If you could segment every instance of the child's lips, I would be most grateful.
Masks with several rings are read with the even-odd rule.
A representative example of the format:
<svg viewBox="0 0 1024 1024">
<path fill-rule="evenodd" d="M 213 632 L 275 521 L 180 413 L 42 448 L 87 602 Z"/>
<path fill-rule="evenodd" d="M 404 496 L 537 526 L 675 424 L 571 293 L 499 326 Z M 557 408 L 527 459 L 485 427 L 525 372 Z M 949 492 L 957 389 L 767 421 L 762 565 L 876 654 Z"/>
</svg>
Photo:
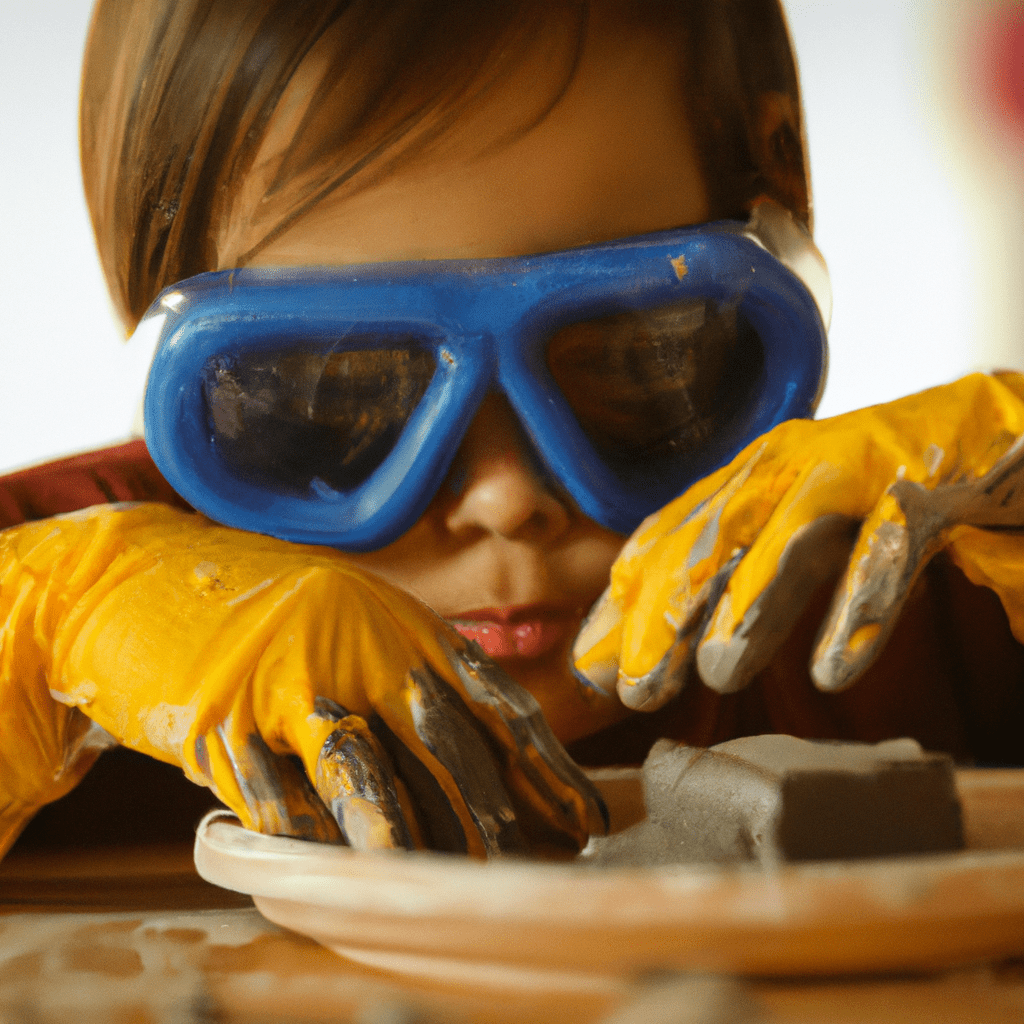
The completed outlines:
<svg viewBox="0 0 1024 1024">
<path fill-rule="evenodd" d="M 452 620 L 452 624 L 461 635 L 477 642 L 487 655 L 496 658 L 537 658 L 554 648 L 578 630 L 582 615 L 581 610 L 552 609 L 541 606 L 529 606 L 516 608 L 479 610 L 463 614 Z"/>
</svg>

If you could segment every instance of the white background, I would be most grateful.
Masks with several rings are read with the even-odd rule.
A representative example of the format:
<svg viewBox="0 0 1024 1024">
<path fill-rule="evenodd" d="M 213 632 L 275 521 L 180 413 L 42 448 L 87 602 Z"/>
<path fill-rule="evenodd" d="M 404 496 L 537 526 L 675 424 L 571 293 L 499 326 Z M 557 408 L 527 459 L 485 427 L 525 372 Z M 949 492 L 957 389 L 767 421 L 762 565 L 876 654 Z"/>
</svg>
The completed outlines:
<svg viewBox="0 0 1024 1024">
<path fill-rule="evenodd" d="M 1024 366 L 1020 276 L 1023 266 L 1020 152 L 998 147 L 966 83 L 972 63 L 970 19 L 993 0 L 791 0 L 787 5 L 802 72 L 817 212 L 817 239 L 832 268 L 835 299 L 830 380 L 821 412 L 827 415 L 948 380 L 974 367 Z M 122 439 L 130 429 L 145 370 L 125 347 L 107 301 L 78 180 L 76 108 L 79 70 L 90 0 L 0 0 L 0 471 Z"/>
</svg>

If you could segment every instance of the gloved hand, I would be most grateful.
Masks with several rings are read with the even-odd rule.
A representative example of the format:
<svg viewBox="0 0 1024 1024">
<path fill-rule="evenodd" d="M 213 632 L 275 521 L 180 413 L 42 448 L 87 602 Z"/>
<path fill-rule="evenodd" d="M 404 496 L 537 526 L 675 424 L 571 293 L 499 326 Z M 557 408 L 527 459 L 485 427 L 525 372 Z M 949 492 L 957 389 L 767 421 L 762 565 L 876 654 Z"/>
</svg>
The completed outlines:
<svg viewBox="0 0 1024 1024">
<path fill-rule="evenodd" d="M 1015 637 L 1024 643 L 1024 575 L 1024 526 L 1024 376 L 977 375 L 897 401 L 825 420 L 786 422 L 747 447 L 729 464 L 640 525 L 613 567 L 611 584 L 581 630 L 573 651 L 578 672 L 631 708 L 654 711 L 673 698 L 695 670 L 707 685 L 723 694 L 741 689 L 771 661 L 817 588 L 843 573 L 809 666 L 816 685 L 826 692 L 850 686 L 880 653 L 918 576 L 929 559 L 944 546 L 972 582 L 991 586 L 1004 602 Z"/>
<path fill-rule="evenodd" d="M 162 505 L 102 506 L 13 528 L 0 535 L 0 850 L 4 851 L 39 806 L 65 793 L 81 777 L 104 743 L 115 741 L 183 768 L 190 780 L 210 787 L 251 829 L 370 848 L 428 846 L 486 855 L 547 845 L 578 847 L 591 828 L 601 829 L 601 798 L 555 740 L 534 700 L 415 598 L 352 566 L 340 553 L 232 530 Z"/>
</svg>

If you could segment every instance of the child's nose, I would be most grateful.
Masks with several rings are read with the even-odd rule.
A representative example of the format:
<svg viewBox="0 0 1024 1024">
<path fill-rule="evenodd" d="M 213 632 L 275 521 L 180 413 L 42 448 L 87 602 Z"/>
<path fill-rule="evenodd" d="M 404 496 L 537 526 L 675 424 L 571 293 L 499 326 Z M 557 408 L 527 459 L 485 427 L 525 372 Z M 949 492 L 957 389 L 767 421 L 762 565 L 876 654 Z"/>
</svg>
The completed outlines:
<svg viewBox="0 0 1024 1024">
<path fill-rule="evenodd" d="M 535 466 L 535 461 L 514 413 L 503 396 L 493 394 L 486 397 L 464 438 L 449 475 L 448 485 L 457 496 L 446 518 L 446 526 L 453 535 L 477 531 L 513 539 L 545 543 L 559 538 L 570 525 L 570 510 L 561 498 L 553 493 Z"/>
</svg>

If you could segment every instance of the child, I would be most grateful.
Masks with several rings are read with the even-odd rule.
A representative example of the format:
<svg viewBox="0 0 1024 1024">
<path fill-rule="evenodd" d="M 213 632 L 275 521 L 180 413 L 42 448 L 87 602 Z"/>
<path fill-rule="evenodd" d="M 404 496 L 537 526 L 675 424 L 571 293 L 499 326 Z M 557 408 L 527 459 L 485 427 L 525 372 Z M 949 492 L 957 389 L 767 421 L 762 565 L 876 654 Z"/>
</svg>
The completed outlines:
<svg viewBox="0 0 1024 1024">
<path fill-rule="evenodd" d="M 669 229 L 751 217 L 790 246 L 810 217 L 795 74 L 776 2 L 335 2 L 101 0 L 90 37 L 83 88 L 83 164 L 101 255 L 120 312 L 131 327 L 166 287 L 150 326 L 201 310 L 188 330 L 216 347 L 190 391 L 168 359 L 186 344 L 165 341 L 147 393 L 147 437 L 164 471 L 188 498 L 232 528 L 161 503 L 102 507 L 8 529 L 0 553 L 3 616 L 0 849 L 40 805 L 68 791 L 112 740 L 172 763 L 215 792 L 253 829 L 368 847 L 424 845 L 482 853 L 577 846 L 601 817 L 597 799 L 557 741 L 586 763 L 636 760 L 658 734 L 704 743 L 762 730 L 862 739 L 908 734 L 963 757 L 1019 761 L 1020 653 L 992 587 L 1019 633 L 1014 442 L 1024 431 L 1024 380 L 982 377 L 835 421 L 785 423 L 687 491 L 688 470 L 735 451 L 768 398 L 772 353 L 727 303 L 643 304 L 640 278 L 558 326 L 533 364 L 502 338 L 503 311 L 537 288 L 522 322 L 547 316 L 571 248 L 625 238 L 564 302 L 609 289 Z M 694 255 L 671 263 L 678 287 L 696 290 L 704 265 Z M 818 323 L 809 295 L 778 275 L 801 324 Z M 423 303 L 453 294 L 444 329 L 423 326 Z M 563 444 L 543 410 L 568 403 L 575 419 Z M 447 362 L 465 399 L 428 396 Z M 674 488 L 646 507 L 623 481 Z M 849 559 L 811 671 L 813 635 Z M 302 309 L 346 310 L 333 335 Z M 584 460 L 619 474 L 604 490 L 576 465 Z M 462 355 L 453 349 L 463 318 L 482 325 Z M 340 508 L 363 520 L 334 532 L 321 525 Z M 263 328 L 287 322 L 315 323 L 306 338 Z M 232 473 L 212 477 L 204 460 L 212 449 Z M 391 498 L 358 501 L 385 475 Z M 705 231 L 691 253 L 716 244 L 724 232 Z M 408 436 L 427 438 L 400 467 Z M 248 270 L 191 284 L 197 273 Z M 477 350 L 498 368 L 473 371 Z M 160 489 L 142 466 L 146 498 Z M 467 637 L 530 693 L 520 691 Z"/>
</svg>

